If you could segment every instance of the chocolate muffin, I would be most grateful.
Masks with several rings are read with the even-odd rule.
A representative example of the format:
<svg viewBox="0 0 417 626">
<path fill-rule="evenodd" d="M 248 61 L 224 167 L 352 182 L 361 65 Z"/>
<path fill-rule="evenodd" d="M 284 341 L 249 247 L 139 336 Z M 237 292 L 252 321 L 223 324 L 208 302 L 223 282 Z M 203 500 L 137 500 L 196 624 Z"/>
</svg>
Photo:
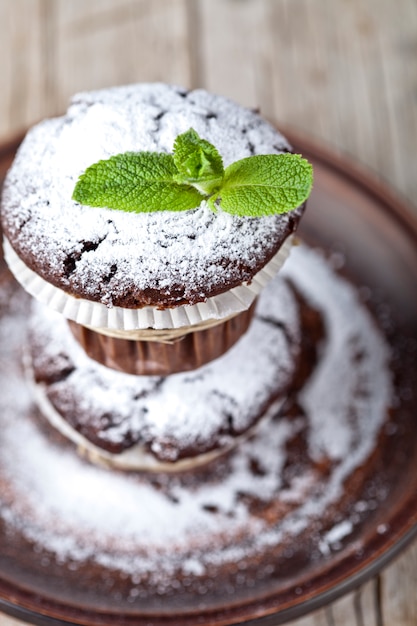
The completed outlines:
<svg viewBox="0 0 417 626">
<path fill-rule="evenodd" d="M 79 299 L 100 303 L 106 307 L 136 309 L 150 306 L 159 310 L 200 303 L 251 280 L 272 258 L 295 228 L 301 216 L 302 209 L 283 215 L 254 219 L 234 217 L 221 211 L 215 214 L 202 202 L 196 210 L 177 213 L 160 211 L 152 213 L 135 214 L 85 207 L 72 200 L 73 189 L 80 174 L 92 163 L 125 151 L 147 151 L 170 152 L 177 135 L 192 127 L 203 137 L 213 143 L 222 155 L 225 165 L 253 154 L 271 154 L 288 151 L 290 147 L 284 138 L 258 115 L 227 100 L 200 90 L 187 92 L 161 84 L 144 84 L 76 95 L 65 116 L 44 121 L 29 132 L 7 177 L 4 188 L 2 222 L 5 236 L 20 259 L 46 282 Z"/>
<path fill-rule="evenodd" d="M 301 351 L 296 301 L 283 286 L 272 299 L 268 319 L 250 326 L 257 297 L 283 264 L 292 246 L 292 236 L 304 211 L 304 203 L 285 213 L 249 218 L 223 210 L 223 194 L 220 205 L 210 206 L 209 197 L 193 187 L 193 206 L 177 212 L 165 204 L 167 196 L 158 196 L 159 204 L 148 212 L 129 212 L 94 206 L 73 192 L 78 182 L 91 165 L 125 153 L 166 155 L 176 150 L 178 138 L 190 133 L 218 153 L 225 181 L 229 165 L 256 155 L 276 155 L 291 151 L 286 139 L 256 113 L 202 90 L 188 91 L 161 84 L 141 84 L 76 95 L 65 116 L 40 123 L 27 134 L 5 181 L 2 206 L 5 257 L 18 282 L 44 306 L 62 315 L 49 318 L 46 313 L 33 315 L 26 367 L 35 383 L 38 403 L 48 419 L 96 460 L 134 469 L 174 469 L 205 461 L 231 448 L 277 402 L 282 403 L 297 371 Z M 294 315 L 280 322 L 281 306 L 289 302 L 287 310 Z"/>
<path fill-rule="evenodd" d="M 127 151 L 171 152 L 176 137 L 191 127 L 220 151 L 225 165 L 251 155 L 288 153 L 290 147 L 282 135 L 255 113 L 203 90 L 187 91 L 162 84 L 141 84 L 81 94 L 74 97 L 65 116 L 40 123 L 28 133 L 7 176 L 2 201 L 2 222 L 5 239 L 5 256 L 15 276 L 30 293 L 82 327 L 71 326 L 75 335 L 92 357 L 109 366 L 134 374 L 165 374 L 182 369 L 193 369 L 221 355 L 246 331 L 251 317 L 250 307 L 258 294 L 283 263 L 290 249 L 290 237 L 302 216 L 303 206 L 283 215 L 248 219 L 210 210 L 204 200 L 193 210 L 179 212 L 163 211 L 136 214 L 84 206 L 71 199 L 74 187 L 81 173 L 93 163 Z M 188 338 L 189 346 L 179 354 L 176 346 L 178 339 L 199 331 L 198 337 Z M 212 327 L 224 323 L 228 325 L 226 329 L 210 331 Z M 228 321 L 243 313 L 241 321 Z M 136 344 L 120 343 L 119 338 Z M 161 342 L 169 345 L 161 351 Z"/>
</svg>

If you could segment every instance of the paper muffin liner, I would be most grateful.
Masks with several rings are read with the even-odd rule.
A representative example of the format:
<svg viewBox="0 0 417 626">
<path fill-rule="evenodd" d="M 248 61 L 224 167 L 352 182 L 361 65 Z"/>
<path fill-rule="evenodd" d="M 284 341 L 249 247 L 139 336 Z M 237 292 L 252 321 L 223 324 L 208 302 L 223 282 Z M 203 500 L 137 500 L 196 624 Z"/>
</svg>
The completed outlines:
<svg viewBox="0 0 417 626">
<path fill-rule="evenodd" d="M 69 323 L 72 333 L 89 357 L 106 366 L 125 373 L 137 375 L 150 375 L 165 376 L 175 373 L 194 370 L 219 357 L 232 347 L 247 330 L 252 319 L 255 307 L 255 302 L 250 308 L 226 320 L 206 329 L 189 333 L 172 342 L 164 342 L 136 340 L 127 340 L 106 335 L 71 321 Z"/>
<path fill-rule="evenodd" d="M 196 325 L 204 324 L 210 320 L 224 320 L 249 309 L 257 296 L 281 268 L 288 256 L 292 245 L 293 236 L 289 235 L 277 253 L 251 280 L 221 294 L 208 298 L 205 302 L 161 310 L 150 306 L 136 309 L 132 309 L 115 306 L 110 307 L 102 303 L 76 297 L 49 283 L 28 267 L 17 254 L 5 236 L 3 244 L 5 259 L 12 273 L 25 290 L 39 301 L 47 305 L 68 319 L 97 331 L 109 334 L 113 331 L 125 333 L 145 329 L 163 330 L 168 329 L 185 329 L 189 327 L 191 332 Z"/>
</svg>

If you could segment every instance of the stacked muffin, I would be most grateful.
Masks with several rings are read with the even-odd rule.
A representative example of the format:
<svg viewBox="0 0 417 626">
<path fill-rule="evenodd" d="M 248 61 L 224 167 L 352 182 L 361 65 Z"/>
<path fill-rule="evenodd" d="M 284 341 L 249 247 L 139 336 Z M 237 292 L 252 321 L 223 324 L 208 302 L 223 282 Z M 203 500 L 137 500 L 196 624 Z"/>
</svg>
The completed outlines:
<svg viewBox="0 0 417 626">
<path fill-rule="evenodd" d="M 200 437 L 192 414 L 196 411 L 193 399 L 179 398 L 185 388 L 173 383 L 187 371 L 199 372 L 204 379 L 209 368 L 214 381 L 230 369 L 242 367 L 241 358 L 251 359 L 250 351 L 261 339 L 253 337 L 242 353 L 230 358 L 228 351 L 247 332 L 257 296 L 282 265 L 291 247 L 291 237 L 302 215 L 304 205 L 282 215 L 248 218 L 212 211 L 204 200 L 194 209 L 177 213 L 164 210 L 139 214 L 85 206 L 71 199 L 78 177 L 93 163 L 127 151 L 170 153 L 176 137 L 190 128 L 217 147 L 226 165 L 252 155 L 290 152 L 288 142 L 258 115 L 220 97 L 198 90 L 189 92 L 162 84 L 142 84 L 76 95 L 64 117 L 44 121 L 29 132 L 5 181 L 2 214 L 5 256 L 14 275 L 36 299 L 71 322 L 65 326 L 41 309 L 34 314 L 30 344 L 30 367 L 44 411 L 56 425 L 79 444 L 111 463 L 138 446 L 146 451 L 127 465 L 133 468 L 160 467 L 160 463 L 178 467 L 192 459 L 207 460 L 207 456 L 220 453 L 251 428 L 278 396 L 284 397 L 296 365 L 296 348 L 288 348 L 282 363 L 273 371 L 282 378 L 272 386 L 280 392 L 254 392 L 261 398 L 238 425 L 231 423 L 230 398 L 222 401 L 219 392 L 213 413 L 216 423 L 205 438 L 202 424 Z M 196 435 L 187 439 L 186 427 L 175 438 L 146 421 L 146 438 L 138 414 L 152 413 L 155 424 L 165 420 L 167 407 L 181 403 L 182 420 Z M 88 391 L 73 381 L 89 370 L 90 389 L 102 395 L 104 387 L 109 391 L 100 416 L 85 399 Z M 110 445 L 105 433 L 120 429 L 123 420 L 137 423 L 123 439 L 123 445 Z M 136 387 L 137 404 L 128 403 L 124 416 L 120 414 L 120 389 Z M 58 354 L 51 347 L 54 326 L 59 327 L 64 343 Z M 297 307 L 287 290 L 280 289 L 289 311 Z M 288 318 L 280 333 L 296 333 L 294 323 Z M 143 402 L 153 388 L 149 403 L 160 408 L 152 412 Z M 169 399 L 161 397 L 160 387 L 171 387 Z M 283 313 L 275 301 L 276 316 L 277 329 Z"/>
</svg>

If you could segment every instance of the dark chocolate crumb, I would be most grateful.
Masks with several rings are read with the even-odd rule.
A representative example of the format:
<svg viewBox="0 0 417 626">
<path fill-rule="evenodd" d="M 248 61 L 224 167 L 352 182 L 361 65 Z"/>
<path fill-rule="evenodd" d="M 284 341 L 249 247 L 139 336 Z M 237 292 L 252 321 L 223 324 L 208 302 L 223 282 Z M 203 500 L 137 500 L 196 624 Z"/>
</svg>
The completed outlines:
<svg viewBox="0 0 417 626">
<path fill-rule="evenodd" d="M 102 280 L 103 280 L 104 283 L 108 284 L 116 273 L 117 271 L 117 266 L 118 265 L 114 264 L 110 267 L 110 270 L 108 274 L 104 276 Z"/>
<path fill-rule="evenodd" d="M 248 149 L 251 155 L 255 155 L 255 147 L 252 142 L 248 141 L 248 145 L 247 143 Z"/>
<path fill-rule="evenodd" d="M 80 260 L 85 252 L 95 251 L 98 247 L 105 239 L 107 235 L 95 242 L 89 241 L 83 242 L 81 250 L 75 251 L 68 255 L 64 262 L 64 272 L 66 277 L 69 278 L 75 272 L 77 262 Z"/>
</svg>

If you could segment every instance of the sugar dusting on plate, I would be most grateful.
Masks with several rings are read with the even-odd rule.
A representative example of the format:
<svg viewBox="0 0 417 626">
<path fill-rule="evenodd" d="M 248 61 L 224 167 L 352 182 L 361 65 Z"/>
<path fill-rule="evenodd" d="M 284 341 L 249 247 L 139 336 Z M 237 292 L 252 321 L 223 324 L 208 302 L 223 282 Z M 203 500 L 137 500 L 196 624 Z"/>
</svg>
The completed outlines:
<svg viewBox="0 0 417 626">
<path fill-rule="evenodd" d="M 160 477 L 158 483 L 146 476 L 111 472 L 87 464 L 72 451 L 48 440 L 33 418 L 34 409 L 31 394 L 22 384 L 19 350 L 25 336 L 26 297 L 19 292 L 3 295 L 10 311 L 0 320 L 0 339 L 4 347 L 0 359 L 0 405 L 1 435 L 0 442 L 1 514 L 12 534 L 15 529 L 35 543 L 35 549 L 52 551 L 57 561 L 75 568 L 89 558 L 105 569 L 122 571 L 132 579 L 132 598 L 141 593 L 141 581 L 146 580 L 161 593 L 174 587 L 174 572 L 182 571 L 184 576 L 198 578 L 228 563 L 237 563 L 280 545 L 287 546 L 289 556 L 299 535 L 310 532 L 318 553 L 324 557 L 354 533 L 355 515 L 329 522 L 328 513 L 343 496 L 345 483 L 355 470 L 365 463 L 374 448 L 393 393 L 389 370 L 390 351 L 370 315 L 360 303 L 352 286 L 334 274 L 321 255 L 303 246 L 294 251 L 283 273 L 322 314 L 327 329 L 318 364 L 298 397 L 298 413 L 273 416 L 261 422 L 255 435 L 203 479 L 190 482 L 186 476 Z M 297 438 L 304 437 L 307 446 L 302 462 L 291 460 L 291 444 Z M 271 283 L 259 305 L 259 311 L 266 312 Z M 270 517 L 257 514 L 254 502 L 269 508 Z M 329 465 L 327 474 L 319 470 L 326 461 Z"/>
</svg>

